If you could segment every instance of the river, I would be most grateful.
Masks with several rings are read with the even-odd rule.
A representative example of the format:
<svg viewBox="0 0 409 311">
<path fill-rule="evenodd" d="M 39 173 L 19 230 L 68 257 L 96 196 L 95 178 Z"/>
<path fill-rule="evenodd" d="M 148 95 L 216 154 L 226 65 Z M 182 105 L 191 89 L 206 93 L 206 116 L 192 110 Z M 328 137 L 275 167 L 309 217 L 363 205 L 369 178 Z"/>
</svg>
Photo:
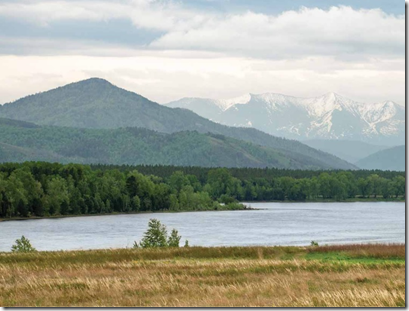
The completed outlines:
<svg viewBox="0 0 409 311">
<path fill-rule="evenodd" d="M 370 243 L 405 243 L 405 202 L 355 202 L 353 203 L 244 203 L 260 210 L 163 213 L 150 213 L 126 215 L 113 215 L 15 221 L 0 222 L 0 251 L 9 251 L 15 240 L 24 234 L 38 250 L 64 250 L 132 247 L 133 241 L 139 241 L 146 230 L 150 218 L 158 219 L 167 226 L 169 231 L 173 228 L 177 229 L 182 237 L 181 245 L 188 238 L 190 246 L 235 246 L 258 245 L 309 245 L 312 240 L 321 244 Z"/>
</svg>

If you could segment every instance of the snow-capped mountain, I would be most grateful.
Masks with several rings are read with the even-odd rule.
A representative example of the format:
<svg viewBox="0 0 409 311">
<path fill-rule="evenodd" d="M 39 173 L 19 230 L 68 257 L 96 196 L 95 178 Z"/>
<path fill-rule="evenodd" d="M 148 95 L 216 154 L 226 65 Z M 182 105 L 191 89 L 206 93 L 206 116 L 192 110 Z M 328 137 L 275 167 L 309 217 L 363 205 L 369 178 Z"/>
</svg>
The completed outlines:
<svg viewBox="0 0 409 311">
<path fill-rule="evenodd" d="M 203 117 L 213 120 L 217 116 L 231 107 L 235 105 L 248 103 L 251 99 L 251 94 L 246 94 L 242 96 L 224 100 L 213 99 L 203 98 L 188 98 L 190 97 L 183 98 L 177 101 L 171 102 L 165 105 L 174 108 L 184 108 L 193 111 Z"/>
<path fill-rule="evenodd" d="M 170 107 L 176 107 L 189 109 L 204 117 L 223 124 L 234 126 L 254 127 L 265 132 L 275 135 L 299 140 L 312 139 L 339 139 L 358 140 L 391 145 L 404 143 L 405 137 L 405 108 L 391 101 L 380 103 L 362 103 L 351 100 L 334 93 L 329 93 L 319 97 L 311 98 L 300 98 L 272 93 L 263 94 L 247 94 L 240 97 L 226 100 L 221 100 L 201 98 L 185 98 L 166 104 Z"/>
</svg>

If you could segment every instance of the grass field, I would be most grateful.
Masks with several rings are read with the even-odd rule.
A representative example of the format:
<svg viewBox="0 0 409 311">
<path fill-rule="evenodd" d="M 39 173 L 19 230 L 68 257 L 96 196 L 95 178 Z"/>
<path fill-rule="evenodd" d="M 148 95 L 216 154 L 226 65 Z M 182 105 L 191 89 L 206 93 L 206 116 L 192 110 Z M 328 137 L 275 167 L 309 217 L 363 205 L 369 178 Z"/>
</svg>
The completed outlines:
<svg viewBox="0 0 409 311">
<path fill-rule="evenodd" d="M 243 247 L 209 248 L 197 247 L 169 249 L 124 249 L 56 252 L 14 253 L 0 253 L 0 306 L 199 306 L 332 306 L 371 306 L 405 307 L 405 245 L 355 245 L 312 247 Z"/>
</svg>

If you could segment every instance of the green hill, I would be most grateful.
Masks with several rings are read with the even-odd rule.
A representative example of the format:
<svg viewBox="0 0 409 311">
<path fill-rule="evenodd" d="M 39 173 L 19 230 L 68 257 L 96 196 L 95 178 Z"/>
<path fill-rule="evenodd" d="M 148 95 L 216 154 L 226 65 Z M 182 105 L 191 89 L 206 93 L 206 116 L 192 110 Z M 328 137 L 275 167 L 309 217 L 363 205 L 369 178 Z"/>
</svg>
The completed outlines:
<svg viewBox="0 0 409 311">
<path fill-rule="evenodd" d="M 351 163 L 354 163 L 374 153 L 389 147 L 371 144 L 364 142 L 360 141 L 342 140 L 321 140 L 317 139 L 315 140 L 311 140 L 303 141 L 303 143 L 313 148 L 323 151 L 327 152 L 347 161 Z"/>
<path fill-rule="evenodd" d="M 103 129 L 86 129 L 46 126 L 38 126 L 24 122 L 5 119 L 0 119 L 0 162 L 42 161 L 61 162 L 115 164 L 155 164 L 189 166 L 218 167 L 269 167 L 302 169 L 315 168 L 307 165 L 278 151 L 246 142 L 214 134 L 203 134 L 193 131 L 187 131 L 168 134 L 137 128 Z"/>
<path fill-rule="evenodd" d="M 357 166 L 363 169 L 375 169 L 397 171 L 405 171 L 405 147 L 406 146 L 402 145 L 377 152 L 361 160 L 356 163 Z"/>
<path fill-rule="evenodd" d="M 306 167 L 310 167 L 326 169 L 332 168 L 343 169 L 355 169 L 355 166 L 330 154 L 314 149 L 297 141 L 275 137 L 251 128 L 239 128 L 224 126 L 203 118 L 188 110 L 176 108 L 169 108 L 150 101 L 139 95 L 119 88 L 102 79 L 94 78 L 74 83 L 52 90 L 23 98 L 14 102 L 0 106 L 0 117 L 31 122 L 42 125 L 62 126 L 76 128 L 101 129 L 114 129 L 130 127 L 144 128 L 165 133 L 174 133 L 182 131 L 196 131 L 200 133 L 212 133 L 249 142 L 276 150 L 287 157 Z"/>
</svg>

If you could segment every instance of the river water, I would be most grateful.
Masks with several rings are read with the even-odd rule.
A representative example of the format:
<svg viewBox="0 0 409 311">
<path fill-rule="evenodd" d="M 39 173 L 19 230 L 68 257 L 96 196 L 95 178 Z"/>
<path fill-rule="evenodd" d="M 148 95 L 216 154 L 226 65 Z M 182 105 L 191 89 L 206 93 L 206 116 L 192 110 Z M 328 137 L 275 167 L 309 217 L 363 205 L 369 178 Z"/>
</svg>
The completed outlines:
<svg viewBox="0 0 409 311">
<path fill-rule="evenodd" d="M 173 228 L 177 229 L 182 237 L 181 245 L 188 238 L 190 246 L 235 246 L 258 245 L 309 245 L 312 240 L 321 244 L 369 243 L 405 243 L 405 204 L 401 202 L 356 202 L 354 203 L 244 203 L 260 210 L 188 212 L 122 215 L 93 216 L 53 219 L 44 219 L 0 222 L 0 251 L 9 251 L 15 240 L 24 234 L 38 250 L 64 250 L 132 247 L 133 241 L 141 239 L 150 218 L 158 219 L 167 226 L 169 231 Z"/>
</svg>

